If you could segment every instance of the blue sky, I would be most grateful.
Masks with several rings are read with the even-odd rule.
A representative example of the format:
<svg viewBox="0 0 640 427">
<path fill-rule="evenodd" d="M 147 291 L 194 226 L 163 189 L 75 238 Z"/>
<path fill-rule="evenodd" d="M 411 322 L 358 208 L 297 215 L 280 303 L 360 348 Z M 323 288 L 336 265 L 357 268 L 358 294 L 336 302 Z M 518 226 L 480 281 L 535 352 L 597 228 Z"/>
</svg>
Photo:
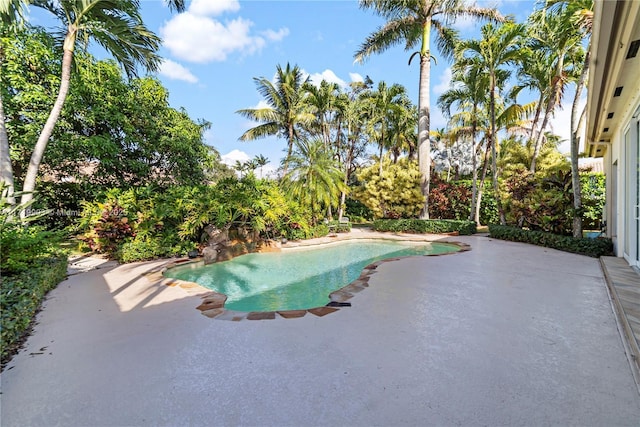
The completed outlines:
<svg viewBox="0 0 640 427">
<path fill-rule="evenodd" d="M 344 84 L 369 76 L 376 84 L 383 79 L 388 84 L 398 83 L 405 86 L 412 101 L 418 103 L 418 61 L 407 64 L 410 53 L 401 45 L 369 58 L 364 64 L 354 64 L 354 53 L 367 36 L 385 22 L 369 10 L 360 9 L 356 0 L 285 1 L 191 0 L 185 13 L 171 12 L 161 0 L 142 0 L 142 14 L 145 24 L 164 39 L 160 54 L 166 59 L 158 76 L 169 92 L 171 105 L 176 108 L 184 107 L 193 119 L 204 119 L 212 123 L 212 129 L 206 133 L 206 142 L 214 147 L 229 161 L 246 159 L 262 153 L 277 165 L 283 154 L 286 142 L 273 138 L 244 142 L 238 140 L 242 133 L 256 124 L 235 113 L 239 109 L 258 107 L 261 100 L 253 78 L 273 78 L 277 65 L 297 65 L 315 81 L 324 79 Z M 435 105 L 436 97 L 449 87 L 449 63 L 440 57 L 433 47 L 437 62 L 431 72 L 432 128 L 445 126 L 445 121 Z M 495 5 L 502 13 L 515 15 L 519 22 L 524 21 L 534 7 L 534 1 L 504 1 L 481 4 L 487 6 Z M 464 38 L 477 35 L 481 24 L 469 20 L 454 24 Z M 555 120 L 563 120 L 559 113 Z"/>
</svg>

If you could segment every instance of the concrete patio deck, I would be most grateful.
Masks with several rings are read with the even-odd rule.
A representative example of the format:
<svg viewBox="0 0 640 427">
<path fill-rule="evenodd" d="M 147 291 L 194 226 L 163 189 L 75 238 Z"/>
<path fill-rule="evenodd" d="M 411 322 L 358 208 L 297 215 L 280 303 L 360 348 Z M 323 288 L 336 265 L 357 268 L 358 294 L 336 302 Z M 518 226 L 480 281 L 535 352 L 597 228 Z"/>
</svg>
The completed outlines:
<svg viewBox="0 0 640 427">
<path fill-rule="evenodd" d="M 174 426 L 227 425 L 272 426 L 521 425 L 640 426 L 640 399 L 598 260 L 531 245 L 500 241 L 477 235 L 451 238 L 469 244 L 473 250 L 441 257 L 413 257 L 379 265 L 367 289 L 351 298 L 352 306 L 323 317 L 234 322 L 213 321 L 195 310 L 203 298 L 183 289 L 149 281 L 144 274 L 161 266 L 161 261 L 123 265 L 109 265 L 71 276 L 49 295 L 30 339 L 1 375 L 2 389 L 0 422 L 1 426 Z"/>
</svg>

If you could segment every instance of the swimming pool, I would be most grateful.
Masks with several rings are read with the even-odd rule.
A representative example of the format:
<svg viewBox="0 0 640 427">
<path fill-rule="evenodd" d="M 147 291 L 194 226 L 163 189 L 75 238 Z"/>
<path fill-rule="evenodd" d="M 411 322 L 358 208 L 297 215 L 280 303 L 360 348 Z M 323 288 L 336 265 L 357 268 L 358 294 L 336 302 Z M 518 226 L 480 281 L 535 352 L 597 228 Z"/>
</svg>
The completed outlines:
<svg viewBox="0 0 640 427">
<path fill-rule="evenodd" d="M 329 294 L 347 285 L 357 279 L 364 267 L 373 262 L 387 258 L 421 255 L 432 255 L 455 252 L 461 248 L 452 244 L 428 242 L 360 241 L 350 241 L 321 247 L 316 247 L 271 253 L 258 253 L 248 254 L 226 261 L 199 267 L 183 266 L 169 269 L 163 274 L 167 277 L 193 282 L 227 296 L 225 308 L 232 310 L 249 312 L 264 311 L 300 310 L 323 306 L 329 303 Z"/>
</svg>

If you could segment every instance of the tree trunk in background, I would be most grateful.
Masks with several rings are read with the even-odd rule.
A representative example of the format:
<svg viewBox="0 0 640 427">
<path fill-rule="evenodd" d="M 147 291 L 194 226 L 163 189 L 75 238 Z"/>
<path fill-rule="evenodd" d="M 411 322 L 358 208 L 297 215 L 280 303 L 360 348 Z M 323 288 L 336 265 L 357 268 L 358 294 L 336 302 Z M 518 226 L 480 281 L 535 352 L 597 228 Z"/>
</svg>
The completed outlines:
<svg viewBox="0 0 640 427">
<path fill-rule="evenodd" d="M 476 215 L 477 193 L 477 180 L 478 176 L 477 169 L 477 161 L 476 144 L 475 140 L 476 136 L 476 120 L 474 119 L 472 125 L 472 188 L 472 198 L 471 203 L 469 221 L 475 221 L 476 225 L 480 225 L 478 216 Z M 476 115 L 476 109 L 474 104 L 474 110 L 473 112 L 475 118 Z"/>
<path fill-rule="evenodd" d="M 13 196 L 14 190 L 14 178 L 10 155 L 10 149 L 8 140 L 8 136 L 5 124 L 5 118 L 2 99 L 0 94 L 0 166 L 1 180 L 7 185 L 7 202 L 13 206 L 15 203 L 15 197 Z"/>
<path fill-rule="evenodd" d="M 420 188 L 422 193 L 425 198 L 424 206 L 420 215 L 420 219 L 429 219 L 429 195 L 431 164 L 430 141 L 429 135 L 430 127 L 430 97 L 429 93 L 430 87 L 430 34 L 431 22 L 429 18 L 423 28 L 422 46 L 420 54 L 419 104 L 418 139 L 418 154 L 419 170 L 421 174 Z"/>
<path fill-rule="evenodd" d="M 64 42 L 64 48 L 60 86 L 57 98 L 41 133 L 37 141 L 29 163 L 23 187 L 24 194 L 22 196 L 21 203 L 25 204 L 32 200 L 39 168 L 48 142 L 53 132 L 54 127 L 60 115 L 69 90 L 71 69 L 76 34 L 75 30 L 70 28 Z M 24 210 L 21 214 L 22 218 L 27 214 Z"/>
<path fill-rule="evenodd" d="M 582 214 L 581 185 L 579 171 L 579 150 L 580 140 L 578 133 L 586 112 L 586 106 L 578 119 L 578 109 L 581 96 L 588 74 L 589 69 L 590 51 L 587 50 L 580 78 L 576 87 L 576 91 L 572 106 L 571 117 L 571 166 L 574 208 L 573 223 L 573 236 L 577 238 L 582 238 Z"/>
<path fill-rule="evenodd" d="M 506 219 L 500 198 L 498 181 L 497 160 L 497 141 L 495 111 L 495 91 L 496 87 L 495 82 L 495 77 L 493 74 L 491 77 L 490 111 L 491 117 L 491 140 L 492 162 L 492 171 L 494 194 L 498 210 L 501 225 L 506 225 Z"/>
<path fill-rule="evenodd" d="M 531 163 L 530 170 L 531 174 L 535 174 L 536 162 L 541 149 L 544 132 L 549 120 L 549 118 L 556 104 L 557 99 L 559 98 L 559 94 L 562 78 L 562 71 L 564 67 L 564 56 L 560 55 L 556 69 L 556 74 L 553 80 L 552 88 L 546 108 L 544 118 L 534 146 L 534 150 Z"/>
<path fill-rule="evenodd" d="M 476 224 L 480 226 L 480 217 L 481 203 L 483 191 L 484 184 L 488 170 L 488 164 L 490 145 L 491 143 L 489 139 L 487 148 L 485 152 L 482 171 L 481 175 L 481 179 L 478 188 L 478 192 L 476 204 L 475 208 L 476 214 Z"/>
</svg>

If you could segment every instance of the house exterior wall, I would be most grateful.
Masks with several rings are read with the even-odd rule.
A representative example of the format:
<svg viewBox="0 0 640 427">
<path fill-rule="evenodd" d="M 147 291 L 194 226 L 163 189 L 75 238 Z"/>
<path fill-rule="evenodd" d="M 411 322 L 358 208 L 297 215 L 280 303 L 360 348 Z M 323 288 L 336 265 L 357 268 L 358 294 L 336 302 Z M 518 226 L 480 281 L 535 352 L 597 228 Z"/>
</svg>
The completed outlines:
<svg viewBox="0 0 640 427">
<path fill-rule="evenodd" d="M 623 257 L 630 265 L 640 268 L 640 54 L 637 47 L 640 42 L 640 2 L 594 0 L 594 20 L 591 49 L 590 78 L 587 105 L 587 143 L 586 152 L 592 156 L 603 157 L 606 180 L 606 203 L 604 217 L 607 225 L 606 234 L 613 239 L 616 256 Z"/>
</svg>

